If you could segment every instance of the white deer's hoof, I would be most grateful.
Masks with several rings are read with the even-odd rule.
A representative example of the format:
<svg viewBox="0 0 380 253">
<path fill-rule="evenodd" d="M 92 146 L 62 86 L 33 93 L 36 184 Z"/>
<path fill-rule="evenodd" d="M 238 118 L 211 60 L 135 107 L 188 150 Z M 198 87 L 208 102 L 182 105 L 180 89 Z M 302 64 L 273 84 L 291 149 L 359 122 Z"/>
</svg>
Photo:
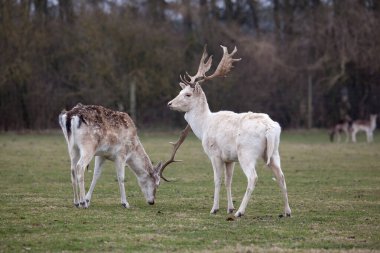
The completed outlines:
<svg viewBox="0 0 380 253">
<path fill-rule="evenodd" d="M 88 207 L 88 205 L 86 201 L 82 202 L 80 202 L 80 206 L 85 209 L 89 208 Z"/>
<path fill-rule="evenodd" d="M 126 208 L 130 208 L 130 207 L 129 203 L 122 203 L 122 205 L 121 203 L 122 207 Z"/>
<path fill-rule="evenodd" d="M 210 214 L 215 214 L 220 210 L 218 209 L 212 209 L 210 212 Z"/>
<path fill-rule="evenodd" d="M 291 217 L 291 214 L 289 213 L 285 213 L 285 216 L 284 214 L 280 214 L 279 217 L 279 218 L 290 217 Z"/>
<path fill-rule="evenodd" d="M 227 209 L 227 214 L 232 214 L 234 212 L 235 208 L 231 208 Z"/>
<path fill-rule="evenodd" d="M 245 215 L 243 214 L 245 213 L 243 213 L 239 211 L 238 211 L 234 216 L 239 218 Z"/>
</svg>

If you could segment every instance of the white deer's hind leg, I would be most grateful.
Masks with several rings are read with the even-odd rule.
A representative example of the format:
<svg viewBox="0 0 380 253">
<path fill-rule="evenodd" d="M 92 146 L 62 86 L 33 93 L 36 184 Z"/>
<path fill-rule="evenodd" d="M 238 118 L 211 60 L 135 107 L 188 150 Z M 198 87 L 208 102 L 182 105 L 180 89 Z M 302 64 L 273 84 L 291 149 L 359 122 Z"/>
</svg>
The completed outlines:
<svg viewBox="0 0 380 253">
<path fill-rule="evenodd" d="M 234 209 L 234 207 L 232 199 L 231 187 L 235 163 L 233 162 L 229 162 L 231 163 L 225 163 L 226 167 L 225 174 L 225 184 L 227 192 L 227 199 L 228 203 L 227 212 L 228 214 L 233 213 Z"/>
<path fill-rule="evenodd" d="M 128 202 L 127 201 L 126 197 L 124 181 L 125 179 L 125 163 L 121 160 L 123 159 L 116 159 L 115 163 L 116 167 L 117 176 L 118 182 L 121 198 L 121 205 L 125 208 L 129 208 L 130 206 Z"/>
<path fill-rule="evenodd" d="M 77 178 L 76 165 L 80 157 L 79 152 L 77 149 L 73 148 L 72 147 L 69 153 L 70 154 L 71 166 L 71 170 L 70 175 L 71 173 L 71 179 L 73 191 L 73 202 L 76 207 L 79 207 L 79 194 L 78 183 Z"/>
<path fill-rule="evenodd" d="M 241 166 L 248 180 L 247 189 L 245 192 L 244 196 L 239 208 L 235 214 L 236 217 L 240 217 L 244 215 L 246 207 L 247 207 L 249 199 L 251 198 L 252 193 L 255 188 L 255 187 L 257 180 L 257 175 L 254 162 L 246 164 L 244 164 L 240 163 Z"/>
<path fill-rule="evenodd" d="M 104 164 L 105 158 L 100 156 L 96 156 L 95 159 L 94 172 L 92 181 L 89 189 L 85 197 L 86 201 L 88 204 L 89 207 L 90 203 L 95 186 L 101 174 L 102 170 L 102 165 Z"/>
<path fill-rule="evenodd" d="M 85 199 L 85 192 L 84 179 L 84 175 L 85 169 L 90 162 L 93 156 L 93 154 L 81 154 L 81 157 L 78 162 L 76 166 L 76 170 L 77 178 L 79 189 L 79 199 L 81 207 L 86 208 L 88 207 L 88 205 Z"/>
<path fill-rule="evenodd" d="M 255 168 L 256 162 L 256 158 L 248 155 L 242 155 L 240 156 L 239 157 L 239 161 L 243 171 L 247 178 L 248 183 L 247 184 L 247 189 L 240 206 L 238 210 L 235 214 L 236 217 L 240 217 L 244 215 L 245 211 L 246 208 L 252 193 L 255 187 L 258 177 Z"/>
<path fill-rule="evenodd" d="M 215 187 L 214 194 L 214 199 L 213 206 L 210 212 L 212 214 L 216 214 L 219 209 L 219 196 L 222 180 L 221 175 L 222 177 L 222 171 L 224 170 L 225 164 L 221 159 L 217 158 L 211 158 L 214 174 L 214 183 Z"/>
<path fill-rule="evenodd" d="M 284 203 L 284 215 L 290 217 L 291 215 L 291 210 L 289 206 L 288 200 L 287 189 L 285 179 L 285 177 L 281 169 L 280 161 L 280 157 L 278 151 L 275 151 L 275 152 L 272 157 L 271 162 L 269 166 L 272 170 L 275 176 L 279 186 L 281 189 L 283 195 Z"/>
</svg>

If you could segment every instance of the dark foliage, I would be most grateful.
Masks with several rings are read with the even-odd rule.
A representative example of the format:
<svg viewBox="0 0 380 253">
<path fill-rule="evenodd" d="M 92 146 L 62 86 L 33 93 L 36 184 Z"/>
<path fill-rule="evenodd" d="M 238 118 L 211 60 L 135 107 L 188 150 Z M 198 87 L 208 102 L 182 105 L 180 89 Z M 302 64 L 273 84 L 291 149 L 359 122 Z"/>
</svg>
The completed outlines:
<svg viewBox="0 0 380 253">
<path fill-rule="evenodd" d="M 137 1 L 133 0 L 115 1 L 92 0 L 70 1 L 29 0 L 0 2 L 0 130 L 58 128 L 57 117 L 63 108 L 69 109 L 77 103 L 102 105 L 114 109 L 130 112 L 130 86 L 135 83 L 137 107 L 136 117 L 138 125 L 147 127 L 184 125 L 182 114 L 169 111 L 165 104 L 179 92 L 179 74 L 195 72 L 204 43 L 208 45 L 208 51 L 214 55 L 215 66 L 221 55 L 220 44 L 238 47 L 238 57 L 243 57 L 228 78 L 210 82 L 204 85 L 212 110 L 256 111 L 268 113 L 284 127 L 326 127 L 348 114 L 353 118 L 364 118 L 380 109 L 380 33 L 376 32 L 379 26 L 380 10 L 377 1 L 356 0 L 338 1 L 304 0 L 297 1 L 283 0 L 260 1 L 256 0 L 217 0 Z"/>
</svg>

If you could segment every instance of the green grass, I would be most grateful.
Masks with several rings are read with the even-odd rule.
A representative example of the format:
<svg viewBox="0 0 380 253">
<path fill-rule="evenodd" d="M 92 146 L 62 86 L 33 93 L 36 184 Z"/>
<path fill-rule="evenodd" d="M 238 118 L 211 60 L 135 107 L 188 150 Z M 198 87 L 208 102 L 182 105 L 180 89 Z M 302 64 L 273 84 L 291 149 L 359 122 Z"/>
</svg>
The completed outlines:
<svg viewBox="0 0 380 253">
<path fill-rule="evenodd" d="M 287 181 L 289 198 L 293 216 L 289 218 L 279 218 L 283 205 L 279 187 L 272 179 L 272 175 L 261 160 L 257 168 L 259 180 L 243 218 L 227 222 L 225 188 L 221 192 L 221 211 L 216 215 L 210 215 L 213 193 L 213 173 L 209 160 L 203 152 L 200 142 L 192 135 L 186 140 L 176 156 L 185 162 L 172 165 L 165 171 L 166 177 L 177 179 L 172 183 L 161 182 L 154 207 L 147 205 L 133 175 L 127 168 L 126 193 L 132 209 L 122 209 L 119 203 L 119 195 L 113 163 L 108 162 L 95 190 L 90 208 L 86 210 L 73 208 L 68 155 L 64 139 L 60 132 L 44 134 L 0 134 L 0 252 L 73 251 L 101 252 L 108 251 L 124 252 L 129 251 L 151 252 L 170 251 L 184 252 L 211 251 L 224 252 L 311 251 L 361 251 L 380 250 L 380 135 L 375 136 L 375 143 L 366 144 L 362 135 L 357 144 L 347 143 L 329 143 L 327 133 L 323 131 L 284 131 L 281 146 L 282 165 Z M 145 148 L 153 161 L 166 159 L 171 149 L 167 141 L 176 140 L 178 133 L 165 133 L 143 132 L 140 136 Z M 233 192 L 235 208 L 239 206 L 246 187 L 246 180 L 239 166 L 236 166 L 233 182 Z M 89 187 L 92 176 L 91 170 L 85 174 L 86 186 Z"/>
</svg>

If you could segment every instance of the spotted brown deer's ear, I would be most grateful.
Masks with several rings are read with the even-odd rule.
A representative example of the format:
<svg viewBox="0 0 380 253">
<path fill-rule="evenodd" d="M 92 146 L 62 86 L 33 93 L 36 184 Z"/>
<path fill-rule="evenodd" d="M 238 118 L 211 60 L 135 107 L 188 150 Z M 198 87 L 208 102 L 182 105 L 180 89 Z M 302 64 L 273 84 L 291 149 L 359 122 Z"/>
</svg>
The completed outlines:
<svg viewBox="0 0 380 253">
<path fill-rule="evenodd" d="M 153 176 L 155 180 L 156 185 L 158 186 L 160 183 L 160 181 L 161 175 L 160 175 L 162 167 L 162 162 L 160 161 L 155 167 L 154 165 L 154 169 Z"/>
</svg>

